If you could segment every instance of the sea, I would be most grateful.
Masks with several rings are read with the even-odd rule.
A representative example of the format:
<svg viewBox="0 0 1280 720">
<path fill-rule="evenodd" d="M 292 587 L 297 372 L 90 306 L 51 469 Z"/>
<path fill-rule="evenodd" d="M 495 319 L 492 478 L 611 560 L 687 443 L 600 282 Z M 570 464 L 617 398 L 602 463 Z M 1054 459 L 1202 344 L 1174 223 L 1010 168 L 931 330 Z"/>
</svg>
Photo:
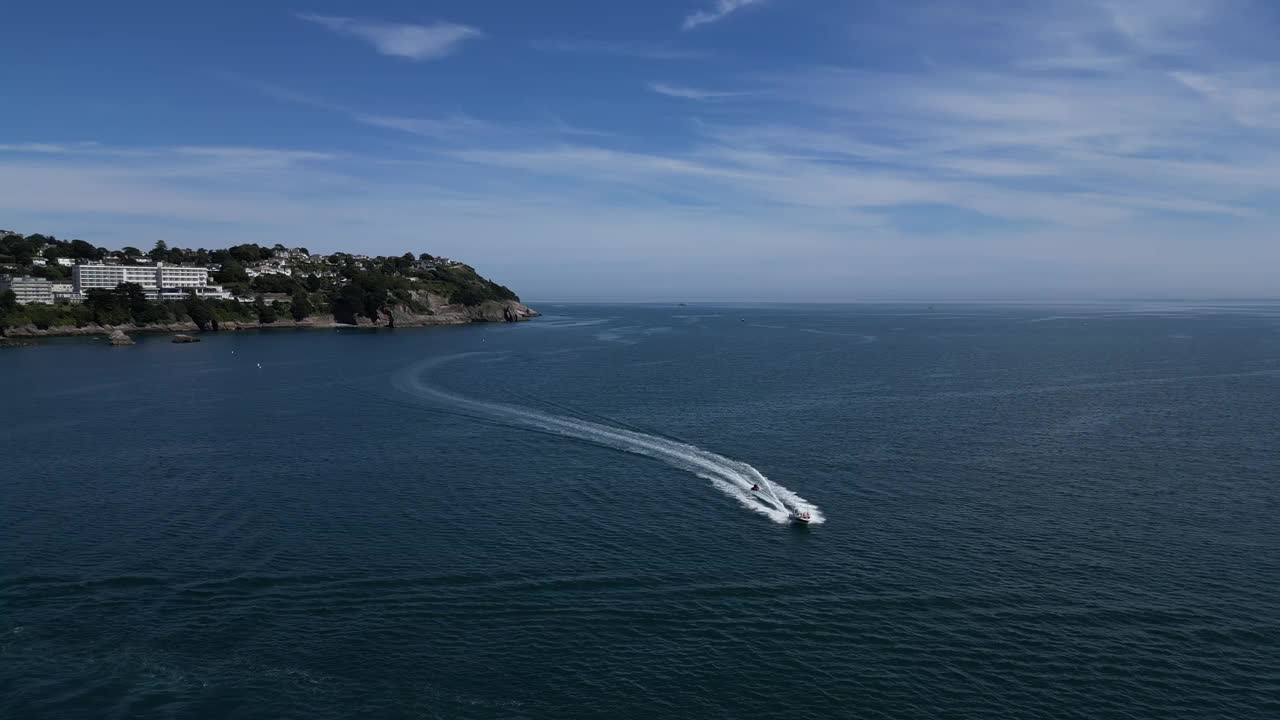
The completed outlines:
<svg viewBox="0 0 1280 720">
<path fill-rule="evenodd" d="M 102 339 L 51 339 L 0 351 L 0 718 L 764 718 L 1242 720 L 1280 718 L 1280 303 L 1135 302 L 1058 304 L 532 304 L 545 315 L 529 323 L 410 329 L 207 332 L 196 345 L 143 335 L 133 347 L 111 347 Z"/>
</svg>

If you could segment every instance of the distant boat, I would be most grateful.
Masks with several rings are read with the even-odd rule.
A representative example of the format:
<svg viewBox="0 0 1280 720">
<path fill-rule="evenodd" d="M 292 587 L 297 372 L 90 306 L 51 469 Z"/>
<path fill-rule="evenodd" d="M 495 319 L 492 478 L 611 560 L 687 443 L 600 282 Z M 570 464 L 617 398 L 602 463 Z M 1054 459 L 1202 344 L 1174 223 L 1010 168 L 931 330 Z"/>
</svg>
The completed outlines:
<svg viewBox="0 0 1280 720">
<path fill-rule="evenodd" d="M 686 307 L 687 305 L 687 303 L 686 303 L 680 302 L 682 303 L 678 303 L 678 306 L 682 307 Z"/>
<path fill-rule="evenodd" d="M 811 515 L 808 511 L 792 510 L 791 513 L 791 519 L 798 523 L 805 524 L 809 524 L 812 519 Z"/>
</svg>

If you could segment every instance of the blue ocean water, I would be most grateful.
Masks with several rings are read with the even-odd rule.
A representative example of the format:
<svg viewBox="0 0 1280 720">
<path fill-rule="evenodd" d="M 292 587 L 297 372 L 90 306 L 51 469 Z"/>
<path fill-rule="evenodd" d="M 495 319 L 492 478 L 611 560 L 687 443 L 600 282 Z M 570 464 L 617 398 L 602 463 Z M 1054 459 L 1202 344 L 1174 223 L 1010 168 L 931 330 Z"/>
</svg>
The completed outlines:
<svg viewBox="0 0 1280 720">
<path fill-rule="evenodd" d="M 537 306 L 547 315 L 529 324 L 405 330 L 281 331 L 207 334 L 194 346 L 148 336 L 131 348 L 73 338 L 0 353 L 0 718 L 457 718 L 753 718 L 1280 718 L 1280 305 L 1159 303 L 1058 305 Z M 811 508 L 818 522 L 802 528 L 751 498 L 757 472 L 786 504 Z"/>
</svg>

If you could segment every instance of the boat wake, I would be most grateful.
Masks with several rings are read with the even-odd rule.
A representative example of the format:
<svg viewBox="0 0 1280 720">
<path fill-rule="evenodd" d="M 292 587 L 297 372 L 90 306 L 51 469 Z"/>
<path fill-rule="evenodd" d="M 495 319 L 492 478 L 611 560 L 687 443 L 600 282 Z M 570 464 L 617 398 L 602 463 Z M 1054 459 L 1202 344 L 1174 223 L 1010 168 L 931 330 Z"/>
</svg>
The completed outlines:
<svg viewBox="0 0 1280 720">
<path fill-rule="evenodd" d="M 514 405 L 479 400 L 452 393 L 430 383 L 430 371 L 445 363 L 480 353 L 466 353 L 416 364 L 393 376 L 393 384 L 400 390 L 421 398 L 447 403 L 473 413 L 479 413 L 489 420 L 591 442 L 606 447 L 652 458 L 710 481 L 714 487 L 737 501 L 744 507 L 781 524 L 791 522 L 794 513 L 809 512 L 811 524 L 821 524 L 825 519 L 817 507 L 792 491 L 774 483 L 750 464 L 723 456 L 684 442 L 640 431 Z"/>
</svg>

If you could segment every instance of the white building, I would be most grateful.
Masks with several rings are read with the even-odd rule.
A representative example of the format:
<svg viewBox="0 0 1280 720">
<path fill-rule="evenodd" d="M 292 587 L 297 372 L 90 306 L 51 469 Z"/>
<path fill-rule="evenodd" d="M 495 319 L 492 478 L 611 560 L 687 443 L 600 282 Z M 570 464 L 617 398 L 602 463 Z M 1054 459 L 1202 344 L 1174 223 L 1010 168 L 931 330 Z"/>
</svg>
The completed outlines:
<svg viewBox="0 0 1280 720">
<path fill-rule="evenodd" d="M 75 260 L 71 258 L 60 257 L 56 259 L 56 263 L 61 266 L 68 267 L 75 265 Z"/>
<path fill-rule="evenodd" d="M 155 290 L 160 286 L 156 268 L 119 265 L 107 265 L 94 263 L 73 266 L 73 284 L 76 291 L 83 293 L 92 289 L 115 289 L 120 283 L 136 283 L 146 290 Z"/>
<path fill-rule="evenodd" d="M 251 278 L 274 274 L 283 275 L 291 275 L 291 269 L 287 261 L 278 259 L 274 259 L 255 263 L 245 268 L 246 275 Z"/>
<path fill-rule="evenodd" d="M 153 269 L 156 274 L 158 286 L 165 288 L 174 288 L 197 287 L 208 285 L 209 275 L 208 270 L 202 267 L 183 267 L 160 265 Z"/>
<path fill-rule="evenodd" d="M 215 299 L 226 300 L 233 299 L 234 296 L 219 285 L 206 285 L 202 286 L 160 289 L 156 298 L 148 295 L 149 299 L 170 300 L 182 300 L 187 298 L 189 294 L 193 293 L 198 297 L 206 299 Z"/>
<path fill-rule="evenodd" d="M 115 289 L 120 283 L 134 283 L 140 285 L 149 300 L 185 299 L 188 290 L 194 290 L 198 296 L 223 299 L 231 297 L 221 286 L 208 284 L 209 272 L 207 268 L 170 266 L 162 264 L 144 267 L 123 265 L 81 264 L 73 267 L 73 279 L 74 291 L 82 295 L 90 289 Z"/>
<path fill-rule="evenodd" d="M 53 282 L 52 287 L 53 299 L 55 303 L 82 304 L 84 297 L 81 293 L 75 291 L 72 283 Z"/>
<path fill-rule="evenodd" d="M 46 279 L 21 276 L 0 275 L 0 292 L 7 290 L 13 291 L 17 302 L 21 304 L 39 303 L 52 304 L 54 300 L 52 287 L 53 283 Z"/>
</svg>

